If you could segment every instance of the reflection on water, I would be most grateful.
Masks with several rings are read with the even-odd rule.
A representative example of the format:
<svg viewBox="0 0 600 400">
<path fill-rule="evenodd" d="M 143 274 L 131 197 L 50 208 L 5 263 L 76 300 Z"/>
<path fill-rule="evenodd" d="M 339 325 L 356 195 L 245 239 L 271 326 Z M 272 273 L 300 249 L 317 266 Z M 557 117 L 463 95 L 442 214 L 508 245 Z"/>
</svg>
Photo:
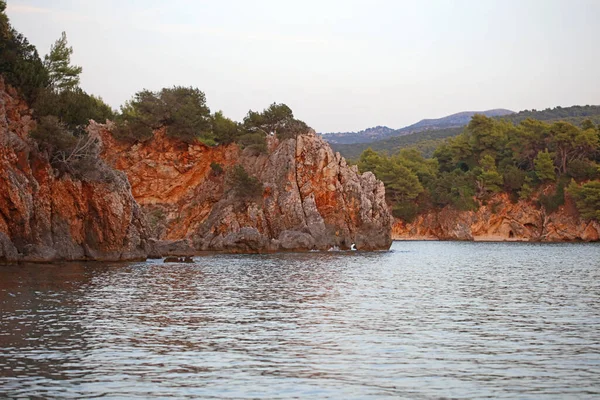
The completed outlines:
<svg viewBox="0 0 600 400">
<path fill-rule="evenodd" d="M 391 252 L 371 253 L 319 253 L 240 256 L 226 255 L 196 258 L 196 264 L 165 264 L 161 263 L 30 265 L 0 267 L 0 397 L 84 397 L 268 398 L 316 397 L 353 398 L 376 397 L 415 398 L 591 398 L 600 395 L 600 245 L 560 245 L 434 242 L 430 243 L 395 243 Z"/>
</svg>

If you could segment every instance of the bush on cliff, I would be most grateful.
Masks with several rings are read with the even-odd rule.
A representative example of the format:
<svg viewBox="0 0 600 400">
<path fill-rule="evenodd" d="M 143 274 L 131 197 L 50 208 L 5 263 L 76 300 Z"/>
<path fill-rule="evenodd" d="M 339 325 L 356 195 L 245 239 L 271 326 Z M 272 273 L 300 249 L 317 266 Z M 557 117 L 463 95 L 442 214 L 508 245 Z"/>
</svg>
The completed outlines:
<svg viewBox="0 0 600 400">
<path fill-rule="evenodd" d="M 67 128 L 76 132 L 79 134 L 83 133 L 90 119 L 103 123 L 108 119 L 112 119 L 114 114 L 110 106 L 103 102 L 102 99 L 88 94 L 77 86 L 76 88 L 61 91 L 49 90 L 45 90 L 41 92 L 33 106 L 34 116 L 38 119 L 52 115 L 56 116 Z"/>
<path fill-rule="evenodd" d="M 171 88 L 164 88 L 159 92 L 154 92 L 147 90 L 143 90 L 135 94 L 133 98 L 121 108 L 121 113 L 117 118 L 117 126 L 115 132 L 116 138 L 143 141 L 152 137 L 155 129 L 166 128 L 166 136 L 177 138 L 189 143 L 199 140 L 212 145 L 216 143 L 211 127 L 211 118 L 210 111 L 206 104 L 205 95 L 198 88 L 175 86 Z"/>
<path fill-rule="evenodd" d="M 224 116 L 222 111 L 218 111 L 213 115 L 212 120 L 212 129 L 215 140 L 220 144 L 228 144 L 236 141 L 239 137 L 245 133 L 243 129 L 240 124 Z"/>
<path fill-rule="evenodd" d="M 210 163 L 211 173 L 215 176 L 219 176 L 223 174 L 224 172 L 223 166 L 219 163 L 213 162 Z"/>
<path fill-rule="evenodd" d="M 244 201 L 255 201 L 261 198 L 264 189 L 263 185 L 256 177 L 250 176 L 243 166 L 238 164 L 228 171 L 227 182 L 234 194 L 236 199 Z"/>
<path fill-rule="evenodd" d="M 55 116 L 43 116 L 38 122 L 36 129 L 31 132 L 31 136 L 38 144 L 39 150 L 46 155 L 55 171 L 62 174 L 66 173 L 78 179 L 89 181 L 114 182 L 116 178 L 116 172 L 111 168 L 99 157 L 100 149 L 100 142 L 98 137 L 85 133 L 76 136 Z"/>
<path fill-rule="evenodd" d="M 237 143 L 241 146 L 242 149 L 249 149 L 257 154 L 263 153 L 267 153 L 267 143 L 265 135 L 259 132 L 253 133 L 247 133 L 241 136 L 237 139 Z"/>
</svg>

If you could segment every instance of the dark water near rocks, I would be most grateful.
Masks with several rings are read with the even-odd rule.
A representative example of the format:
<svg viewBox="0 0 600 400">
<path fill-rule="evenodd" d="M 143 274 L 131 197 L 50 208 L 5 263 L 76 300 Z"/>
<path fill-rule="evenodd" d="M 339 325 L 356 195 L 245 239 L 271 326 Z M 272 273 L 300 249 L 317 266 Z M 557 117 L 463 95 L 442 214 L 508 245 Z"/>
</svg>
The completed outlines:
<svg viewBox="0 0 600 400">
<path fill-rule="evenodd" d="M 259 256 L 216 256 L 197 258 L 197 264 L 163 264 L 156 262 L 132 264 L 73 264 L 0 267 L 0 397 L 209 398 L 370 398 L 385 397 L 419 399 L 450 398 L 592 398 L 600 396 L 600 244 L 559 244 L 395 242 L 391 252 L 282 254 Z"/>
</svg>

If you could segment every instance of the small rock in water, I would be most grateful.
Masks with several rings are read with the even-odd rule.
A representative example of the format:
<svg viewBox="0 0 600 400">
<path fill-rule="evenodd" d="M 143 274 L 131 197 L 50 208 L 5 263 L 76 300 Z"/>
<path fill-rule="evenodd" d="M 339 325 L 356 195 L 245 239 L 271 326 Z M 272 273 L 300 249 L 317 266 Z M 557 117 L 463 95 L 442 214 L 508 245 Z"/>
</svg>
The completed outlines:
<svg viewBox="0 0 600 400">
<path fill-rule="evenodd" d="M 194 262 L 193 258 L 188 256 L 184 257 L 169 256 L 164 259 L 164 263 L 194 263 Z"/>
</svg>

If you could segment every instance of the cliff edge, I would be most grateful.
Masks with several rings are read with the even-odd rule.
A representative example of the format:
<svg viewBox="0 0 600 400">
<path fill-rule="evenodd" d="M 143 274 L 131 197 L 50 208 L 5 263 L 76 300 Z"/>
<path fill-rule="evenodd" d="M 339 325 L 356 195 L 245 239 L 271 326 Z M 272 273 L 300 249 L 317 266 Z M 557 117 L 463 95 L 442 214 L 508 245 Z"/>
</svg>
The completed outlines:
<svg viewBox="0 0 600 400">
<path fill-rule="evenodd" d="M 0 76 L 0 261 L 8 262 L 23 261 L 44 262 L 66 260 L 124 260 L 145 259 L 148 253 L 148 233 L 143 213 L 131 194 L 129 184 L 124 174 L 108 169 L 102 180 L 92 179 L 76 179 L 68 175 L 57 176 L 46 157 L 38 151 L 34 142 L 29 139 L 28 134 L 35 126 L 30 109 L 17 95 L 15 90 L 5 85 Z"/>
</svg>

